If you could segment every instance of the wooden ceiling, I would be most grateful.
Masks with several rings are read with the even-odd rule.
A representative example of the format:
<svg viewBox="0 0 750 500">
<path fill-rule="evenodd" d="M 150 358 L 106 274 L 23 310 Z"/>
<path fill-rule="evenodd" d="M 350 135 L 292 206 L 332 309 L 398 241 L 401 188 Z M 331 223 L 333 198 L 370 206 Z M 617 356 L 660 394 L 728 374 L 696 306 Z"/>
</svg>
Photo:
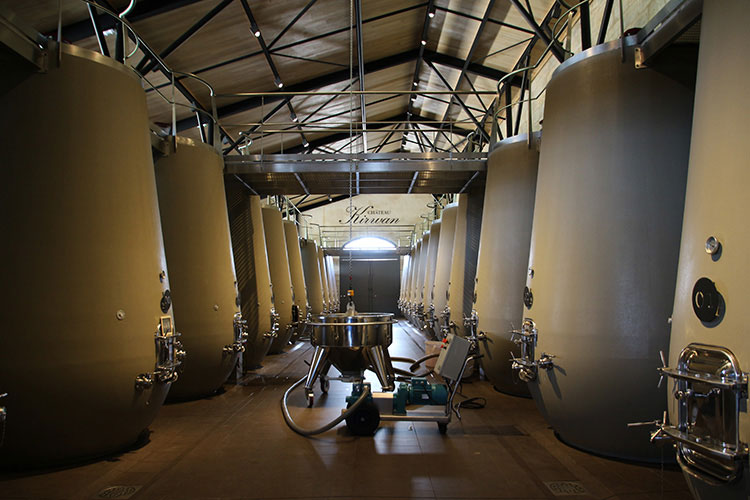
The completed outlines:
<svg viewBox="0 0 750 500">
<path fill-rule="evenodd" d="M 245 96 L 240 93 L 296 91 L 309 92 L 359 90 L 356 17 L 355 0 L 139 0 L 126 17 L 138 34 L 174 71 L 195 74 L 213 87 L 225 149 L 236 142 L 247 153 L 365 151 L 361 134 L 348 132 L 349 124 L 358 131 L 362 117 L 359 95 Z M 361 28 L 365 91 L 424 91 L 412 100 L 409 95 L 366 95 L 367 152 L 465 150 L 467 135 L 481 126 L 489 134 L 491 122 L 483 119 L 496 96 L 428 94 L 435 91 L 463 90 L 496 91 L 498 79 L 521 65 L 529 50 L 542 51 L 530 22 L 511 0 L 361 0 Z M 126 62 L 143 74 L 152 121 L 165 129 L 170 128 L 172 111 L 167 99 L 174 97 L 180 134 L 200 138 L 192 102 L 211 110 L 210 89 L 193 78 L 178 76 L 183 92 L 173 91 L 168 78 L 152 65 L 140 46 Z M 87 6 L 82 0 L 62 0 L 62 39 L 93 50 L 100 51 Z M 58 0 L 0 0 L 0 6 L 44 34 L 55 35 L 58 18 Z M 543 27 L 555 14 L 555 0 L 533 0 L 518 2 Z M 105 42 L 113 55 L 116 38 L 110 17 L 98 10 Z M 96 0 L 100 4 L 120 13 L 129 4 L 127 0 Z M 511 96 L 518 97 L 520 77 L 513 80 Z M 500 130 L 506 134 L 506 126 L 500 122 Z M 236 147 L 227 154 L 240 154 Z"/>
</svg>

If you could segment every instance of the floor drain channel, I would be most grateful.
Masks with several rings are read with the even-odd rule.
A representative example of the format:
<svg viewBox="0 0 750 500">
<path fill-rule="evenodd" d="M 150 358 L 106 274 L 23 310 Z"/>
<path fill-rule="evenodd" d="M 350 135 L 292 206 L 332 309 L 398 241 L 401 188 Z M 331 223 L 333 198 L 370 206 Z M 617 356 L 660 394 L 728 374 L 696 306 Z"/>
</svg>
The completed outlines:
<svg viewBox="0 0 750 500">
<path fill-rule="evenodd" d="M 132 497 L 141 487 L 140 485 L 136 486 L 123 486 L 113 486 L 107 487 L 98 492 L 95 498 L 100 499 L 127 499 Z"/>
<path fill-rule="evenodd" d="M 552 481 L 544 483 L 551 492 L 556 496 L 588 495 L 588 492 L 582 484 L 578 481 Z"/>
</svg>

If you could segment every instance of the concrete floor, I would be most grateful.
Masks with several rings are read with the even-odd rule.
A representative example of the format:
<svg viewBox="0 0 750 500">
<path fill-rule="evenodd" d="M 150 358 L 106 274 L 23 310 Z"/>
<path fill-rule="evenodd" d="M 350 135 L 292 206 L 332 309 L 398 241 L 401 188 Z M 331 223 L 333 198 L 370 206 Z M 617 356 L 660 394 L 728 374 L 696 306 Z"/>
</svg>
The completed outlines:
<svg viewBox="0 0 750 500">
<path fill-rule="evenodd" d="M 62 469 L 0 475 L 0 498 L 71 499 L 117 498 L 150 499 L 240 499 L 457 498 L 552 499 L 557 497 L 620 500 L 690 499 L 684 479 L 676 468 L 648 467 L 614 461 L 586 454 L 560 443 L 538 413 L 532 401 L 496 393 L 488 382 L 477 380 L 462 386 L 466 397 L 483 396 L 487 401 L 486 409 L 462 410 L 463 420 L 450 423 L 447 435 L 440 435 L 435 423 L 384 423 L 373 437 L 352 437 L 343 424 L 315 438 L 303 438 L 285 426 L 278 403 L 286 388 L 306 373 L 312 347 L 299 343 L 283 354 L 267 357 L 263 368 L 241 380 L 241 385 L 227 385 L 224 393 L 202 400 L 165 406 L 151 427 L 150 441 L 140 447 L 100 461 Z M 307 409 L 302 389 L 290 400 L 291 412 L 305 427 L 327 421 L 340 412 L 351 385 L 333 381 L 328 396 L 318 397 L 314 409 Z M 420 357 L 425 346 L 421 335 L 402 321 L 395 329 L 391 356 Z"/>
</svg>

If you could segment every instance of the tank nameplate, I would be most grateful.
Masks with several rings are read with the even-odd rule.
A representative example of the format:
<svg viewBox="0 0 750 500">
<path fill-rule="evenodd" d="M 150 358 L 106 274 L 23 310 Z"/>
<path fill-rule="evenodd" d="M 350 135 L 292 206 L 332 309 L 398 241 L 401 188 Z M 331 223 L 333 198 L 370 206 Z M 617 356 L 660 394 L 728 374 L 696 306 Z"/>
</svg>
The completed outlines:
<svg viewBox="0 0 750 500">
<path fill-rule="evenodd" d="M 702 322 L 709 323 L 715 322 L 723 315 L 724 309 L 724 302 L 722 296 L 718 291 L 714 282 L 708 278 L 702 277 L 696 283 L 692 292 L 692 301 L 693 309 L 696 315 Z"/>
</svg>

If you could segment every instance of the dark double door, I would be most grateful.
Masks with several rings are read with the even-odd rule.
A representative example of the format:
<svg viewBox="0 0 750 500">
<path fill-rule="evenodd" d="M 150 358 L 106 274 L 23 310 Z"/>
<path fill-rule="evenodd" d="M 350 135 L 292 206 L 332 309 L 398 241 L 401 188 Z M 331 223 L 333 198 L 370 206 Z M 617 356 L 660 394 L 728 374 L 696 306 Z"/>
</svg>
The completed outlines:
<svg viewBox="0 0 750 500">
<path fill-rule="evenodd" d="M 398 257 L 392 258 L 361 258 L 357 260 L 356 256 L 351 263 L 352 279 L 351 283 L 355 293 L 354 299 L 357 312 L 383 312 L 398 313 L 398 302 L 400 282 L 400 263 Z M 349 256 L 341 256 L 340 261 L 340 288 L 342 295 L 346 296 L 346 291 L 349 287 Z M 345 310 L 346 303 L 342 303 L 342 310 Z"/>
</svg>

